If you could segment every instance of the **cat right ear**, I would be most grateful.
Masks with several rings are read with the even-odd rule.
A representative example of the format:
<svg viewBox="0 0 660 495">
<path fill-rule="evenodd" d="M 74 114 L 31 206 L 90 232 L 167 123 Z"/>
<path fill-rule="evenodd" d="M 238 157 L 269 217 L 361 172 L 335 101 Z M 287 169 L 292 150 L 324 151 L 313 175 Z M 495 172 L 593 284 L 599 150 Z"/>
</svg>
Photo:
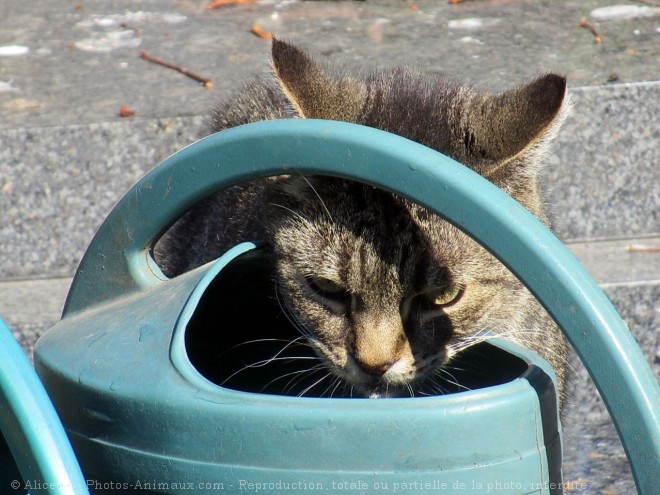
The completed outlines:
<svg viewBox="0 0 660 495">
<path fill-rule="evenodd" d="M 272 61 L 273 73 L 284 95 L 298 115 L 302 118 L 326 119 L 333 120 L 354 121 L 362 107 L 366 92 L 361 83 L 351 79 L 344 79 L 337 81 L 327 73 L 304 51 L 288 43 L 277 39 L 273 39 L 272 48 Z"/>
<path fill-rule="evenodd" d="M 476 163 L 476 169 L 483 175 L 488 176 L 510 163 L 526 157 L 542 155 L 558 129 L 566 113 L 566 78 L 555 74 L 546 74 L 528 84 L 499 95 L 480 94 L 474 97 L 468 106 L 466 133 L 464 140 L 466 151 Z"/>
<path fill-rule="evenodd" d="M 468 165 L 510 195 L 534 214 L 541 217 L 543 209 L 538 190 L 538 178 L 541 161 L 567 113 L 566 79 L 560 75 L 548 74 L 518 88 L 498 95 L 476 94 L 469 103 L 464 118 L 464 137 L 460 139 Z"/>
</svg>

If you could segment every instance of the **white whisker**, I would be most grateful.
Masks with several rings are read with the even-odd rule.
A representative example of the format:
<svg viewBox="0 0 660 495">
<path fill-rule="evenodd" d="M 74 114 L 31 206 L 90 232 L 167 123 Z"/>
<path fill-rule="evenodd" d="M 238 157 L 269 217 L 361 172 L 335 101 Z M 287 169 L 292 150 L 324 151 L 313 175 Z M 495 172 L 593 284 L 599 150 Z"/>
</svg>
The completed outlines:
<svg viewBox="0 0 660 495">
<path fill-rule="evenodd" d="M 456 377 L 450 372 L 446 369 L 442 368 L 438 368 L 436 371 L 437 376 L 447 383 L 457 386 L 457 387 L 466 391 L 471 390 L 470 388 L 460 383 Z"/>
<path fill-rule="evenodd" d="M 415 393 L 410 383 L 406 383 L 406 387 L 409 393 L 411 398 L 413 398 L 415 397 Z"/>
<path fill-rule="evenodd" d="M 335 376 L 335 377 L 328 386 L 319 396 L 322 397 L 327 393 L 329 392 L 328 398 L 332 398 L 333 394 L 341 382 L 340 378 Z M 330 391 L 331 387 L 333 389 Z"/>
<path fill-rule="evenodd" d="M 320 383 L 329 377 L 332 376 L 332 372 L 328 372 L 322 377 L 314 383 L 306 388 L 300 393 L 299 392 L 298 397 L 302 397 L 308 392 L 315 387 Z"/>
<path fill-rule="evenodd" d="M 240 373 L 250 369 L 260 368 L 279 361 L 290 362 L 297 360 L 316 360 L 319 358 L 315 356 L 281 356 L 286 350 L 295 345 L 307 345 L 306 343 L 301 341 L 304 337 L 299 337 L 293 340 L 277 339 L 259 339 L 247 342 L 244 344 L 274 341 L 282 341 L 287 343 L 282 348 L 271 357 L 245 365 L 240 369 L 236 371 L 223 380 L 219 385 L 224 385 Z M 232 347 L 234 348 L 239 346 L 242 344 Z"/>
<path fill-rule="evenodd" d="M 314 366 L 310 368 L 298 370 L 298 372 L 292 374 L 292 378 L 288 381 L 283 390 L 286 394 L 291 394 L 296 386 L 301 382 L 310 376 L 314 375 L 320 372 L 327 372 L 327 368 L 320 364 Z"/>
<path fill-rule="evenodd" d="M 277 283 L 275 289 L 275 293 L 278 304 L 283 313 L 289 322 L 301 335 L 307 339 L 310 344 L 317 343 L 317 340 L 311 331 L 304 326 L 297 318 L 295 312 L 289 306 L 285 298 L 281 296 L 279 283 Z"/>
<path fill-rule="evenodd" d="M 319 200 L 329 219 L 331 223 L 335 223 L 325 203 L 318 192 L 310 182 L 304 175 L 300 174 L 300 175 L 304 181 L 308 184 L 311 190 L 312 190 Z"/>
<path fill-rule="evenodd" d="M 309 221 L 303 216 L 299 213 L 283 205 L 282 205 L 275 203 L 269 203 L 270 206 L 281 208 L 287 211 L 293 215 L 294 216 L 298 218 L 303 222 L 305 223 L 309 223 Z"/>
<path fill-rule="evenodd" d="M 337 389 L 341 385 L 343 385 L 343 381 L 338 377 L 337 376 L 335 380 L 336 384 L 335 387 L 333 389 L 330 393 L 330 398 L 332 398 Z"/>
<path fill-rule="evenodd" d="M 284 350 L 289 347 L 295 344 L 298 345 L 307 346 L 308 344 L 303 341 L 303 337 L 299 337 L 293 340 L 287 339 L 270 338 L 256 339 L 248 341 L 241 342 L 232 346 L 216 356 L 216 360 L 222 357 L 228 353 L 235 350 L 240 347 L 248 345 L 270 342 L 285 342 L 286 344 L 282 350 Z"/>
<path fill-rule="evenodd" d="M 322 364 L 318 364 L 309 368 L 301 369 L 278 376 L 273 379 L 266 384 L 262 389 L 262 390 L 273 384 L 278 381 L 289 377 L 293 377 L 284 385 L 283 390 L 285 391 L 289 391 L 295 386 L 296 382 L 305 377 L 302 375 L 312 374 L 325 368 Z"/>
</svg>

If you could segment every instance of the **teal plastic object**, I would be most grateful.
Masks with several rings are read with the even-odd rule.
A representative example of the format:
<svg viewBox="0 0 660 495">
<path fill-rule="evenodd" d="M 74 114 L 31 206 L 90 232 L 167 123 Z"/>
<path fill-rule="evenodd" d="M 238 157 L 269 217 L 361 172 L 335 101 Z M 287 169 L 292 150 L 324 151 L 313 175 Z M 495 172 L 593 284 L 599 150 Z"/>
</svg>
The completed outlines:
<svg viewBox="0 0 660 495">
<path fill-rule="evenodd" d="M 72 448 L 56 413 L 40 381 L 22 349 L 2 320 L 0 320 L 0 430 L 11 452 L 3 452 L 13 457 L 20 471 L 20 477 L 15 471 L 11 473 L 11 479 L 7 479 L 11 471 L 12 459 L 4 458 L 0 460 L 2 467 L 0 492 L 24 493 L 56 495 L 83 495 L 89 493 Z"/>
<path fill-rule="evenodd" d="M 229 252 L 217 262 L 119 301 L 76 314 L 46 334 L 41 342 L 36 366 L 61 415 L 92 491 L 115 487 L 151 492 L 183 494 L 191 489 L 237 494 L 244 493 L 333 492 L 353 486 L 353 493 L 375 493 L 396 488 L 407 493 L 415 481 L 418 493 L 483 493 L 486 487 L 505 486 L 498 494 L 559 493 L 549 486 L 561 483 L 560 439 L 552 371 L 535 355 L 508 342 L 499 342 L 500 352 L 489 352 L 488 359 L 504 361 L 511 370 L 505 383 L 464 393 L 416 399 L 363 400 L 306 398 L 250 393 L 217 386 L 205 379 L 189 360 L 184 341 L 189 322 L 210 285 L 239 260 L 245 263 L 241 278 L 253 279 L 250 267 L 257 262 L 258 250 L 251 244 L 241 244 Z M 216 327 L 227 332 L 246 332 L 246 327 L 232 325 L 222 312 Z M 263 311 L 263 298 L 258 298 L 259 312 Z M 227 284 L 237 292 L 233 279 Z M 542 406 L 540 396 L 548 398 Z"/>
<path fill-rule="evenodd" d="M 570 340 L 600 391 L 622 438 L 640 494 L 654 494 L 660 469 L 659 386 L 626 327 L 599 288 L 559 241 L 523 208 L 490 183 L 454 161 L 416 143 L 376 130 L 343 123 L 305 120 L 266 122 L 232 129 L 203 140 L 175 154 L 139 182 L 115 208 L 97 234 L 79 268 L 67 301 L 63 321 L 40 341 L 35 356 L 38 371 L 59 410 L 82 463 L 123 449 L 124 456 L 112 456 L 118 470 L 138 477 L 146 465 L 166 464 L 172 475 L 200 476 L 209 465 L 233 459 L 225 468 L 244 481 L 271 467 L 283 478 L 300 480 L 280 449 L 296 440 L 311 464 L 297 473 L 324 475 L 328 483 L 337 472 L 353 473 L 353 481 L 363 479 L 366 473 L 377 473 L 393 484 L 407 465 L 413 472 L 439 475 L 442 464 L 470 481 L 480 467 L 484 480 L 513 483 L 509 493 L 522 493 L 515 483 L 528 483 L 532 479 L 548 481 L 545 449 L 551 442 L 529 424 L 516 434 L 503 430 L 498 442 L 529 453 L 532 443 L 542 463 L 508 470 L 487 461 L 504 452 L 480 456 L 481 449 L 494 449 L 498 445 L 474 445 L 470 459 L 461 459 L 458 452 L 439 461 L 437 430 L 451 440 L 446 445 L 470 445 L 450 435 L 486 410 L 493 414 L 480 417 L 484 425 L 521 423 L 540 414 L 539 398 L 526 375 L 501 385 L 448 396 L 409 400 L 355 401 L 293 398 L 237 392 L 210 384 L 191 366 L 175 328 L 197 287 L 214 268 L 208 266 L 166 282 L 148 254 L 159 235 L 192 205 L 213 192 L 253 178 L 281 173 L 328 174 L 367 182 L 412 199 L 463 229 L 509 267 L 543 304 Z M 388 455 L 370 450 L 366 459 L 338 447 L 350 445 L 365 449 L 374 433 L 395 426 L 410 437 L 400 451 L 392 448 L 402 436 L 380 439 Z M 82 418 L 65 392 L 78 386 L 91 400 Z M 203 445 L 212 430 L 223 438 L 210 452 L 190 452 L 190 441 Z M 128 431 L 120 426 L 141 414 L 153 418 Z M 545 367 L 522 350 L 516 358 L 527 363 L 529 370 Z M 313 439 L 322 443 L 326 454 L 310 455 Z M 237 254 L 232 252 L 214 267 L 223 267 Z M 72 347 L 73 341 L 84 350 L 85 360 Z M 129 385 L 138 375 L 142 388 Z M 390 456 L 395 452 L 401 454 L 398 465 Z M 172 392 L 186 389 L 189 395 L 179 396 Z M 156 454 L 170 448 L 169 458 Z M 433 438 L 435 449 L 422 441 Z M 530 493 L 550 493 L 543 487 Z M 206 410 L 221 414 L 205 417 Z M 384 473 L 377 466 L 389 466 Z"/>
</svg>

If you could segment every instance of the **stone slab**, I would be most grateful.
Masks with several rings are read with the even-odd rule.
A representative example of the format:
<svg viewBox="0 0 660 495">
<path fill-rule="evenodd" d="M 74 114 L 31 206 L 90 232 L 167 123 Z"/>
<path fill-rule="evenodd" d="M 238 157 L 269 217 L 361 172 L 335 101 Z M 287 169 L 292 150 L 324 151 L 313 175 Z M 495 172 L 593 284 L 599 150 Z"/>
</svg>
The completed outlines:
<svg viewBox="0 0 660 495">
<path fill-rule="evenodd" d="M 0 280 L 71 276 L 94 232 L 116 202 L 138 178 L 167 156 L 203 135 L 205 116 L 154 120 L 140 119 L 84 125 L 62 126 L 0 130 L 0 211 L 4 212 L 0 225 Z M 559 235 L 566 241 L 659 236 L 660 229 L 660 147 L 652 145 L 660 140 L 652 106 L 660 107 L 660 82 L 646 85 L 624 85 L 573 91 L 575 102 L 573 113 L 547 161 L 546 186 Z M 595 129 L 589 123 L 596 118 L 608 121 Z M 603 115 L 608 112 L 616 116 L 608 120 Z"/>
<path fill-rule="evenodd" d="M 12 331 L 30 358 L 31 358 L 35 343 L 42 334 L 60 320 L 65 299 L 71 283 L 70 277 L 60 279 L 49 279 L 27 280 L 12 282 L 0 282 L 0 317 Z"/>
<path fill-rule="evenodd" d="M 658 109 L 660 105 L 660 82 L 584 88 L 572 91 L 573 109 L 557 137 L 553 154 L 546 160 L 548 200 L 556 213 L 556 227 L 564 239 L 579 240 L 650 236 L 660 234 L 660 126 L 658 122 Z"/>
<path fill-rule="evenodd" d="M 127 106 L 149 119 L 205 114 L 213 101 L 229 92 L 244 76 L 267 68 L 268 43 L 249 32 L 254 22 L 281 37 L 302 44 L 328 63 L 347 63 L 359 67 L 411 64 L 427 72 L 442 72 L 471 80 L 484 88 L 499 90 L 553 70 L 567 75 L 572 87 L 603 85 L 613 80 L 628 83 L 656 80 L 660 54 L 658 24 L 660 9 L 619 1 L 624 13 L 603 16 L 616 2 L 605 0 L 548 2 L 540 0 L 466 2 L 454 5 L 434 0 L 386 0 L 362 2 L 267 0 L 210 11 L 207 2 L 178 2 L 115 0 L 100 2 L 41 2 L 38 9 L 30 2 L 11 0 L 0 3 L 0 47 L 22 47 L 0 51 L 14 56 L 0 56 L 0 128 L 10 128 L 117 121 L 119 106 Z M 210 90 L 176 72 L 140 60 L 138 53 L 143 50 L 211 78 L 215 86 Z M 593 34 L 578 25 L 585 18 L 601 33 L 602 43 L 595 43 Z"/>
<path fill-rule="evenodd" d="M 155 165 L 171 154 L 199 137 L 203 118 L 178 118 L 153 121 L 141 119 L 111 123 L 8 130 L 0 132 L 0 209 L 3 215 L 0 225 L 0 280 L 62 277 L 71 276 L 96 230 L 115 204 L 132 185 Z"/>
<path fill-rule="evenodd" d="M 569 249 L 601 286 L 607 289 L 619 286 L 660 283 L 660 237 L 653 238 L 633 238 L 584 242 L 573 242 L 566 244 Z"/>
</svg>

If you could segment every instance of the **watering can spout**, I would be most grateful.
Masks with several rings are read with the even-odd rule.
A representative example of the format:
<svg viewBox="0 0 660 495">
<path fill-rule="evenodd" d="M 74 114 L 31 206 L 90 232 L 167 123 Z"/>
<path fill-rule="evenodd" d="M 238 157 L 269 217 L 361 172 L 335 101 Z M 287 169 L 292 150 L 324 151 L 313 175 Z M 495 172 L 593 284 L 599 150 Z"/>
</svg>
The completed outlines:
<svg viewBox="0 0 660 495">
<path fill-rule="evenodd" d="M 65 311 L 65 318 L 38 341 L 35 351 L 35 363 L 38 370 L 59 369 L 69 374 L 69 379 L 80 381 L 96 376 L 111 375 L 117 387 L 125 375 L 125 380 L 132 380 L 134 376 L 129 367 L 117 366 L 115 342 L 131 342 L 136 346 L 144 346 L 144 360 L 154 359 L 152 347 L 158 341 L 164 350 L 170 349 L 174 328 L 180 323 L 184 327 L 207 285 L 227 263 L 239 255 L 255 248 L 253 243 L 245 243 L 235 247 L 218 260 L 207 264 L 173 279 L 158 282 L 136 293 L 119 296 L 105 304 L 94 304 L 88 307 L 78 305 Z M 93 370 L 80 358 L 66 348 L 73 349 L 69 342 L 77 342 L 94 355 Z M 78 280 L 74 279 L 71 291 L 75 294 Z M 95 332 L 89 332 L 89 327 L 99 330 Z M 168 359 L 167 353 L 160 358 Z M 183 340 L 178 344 L 183 346 Z"/>
</svg>

